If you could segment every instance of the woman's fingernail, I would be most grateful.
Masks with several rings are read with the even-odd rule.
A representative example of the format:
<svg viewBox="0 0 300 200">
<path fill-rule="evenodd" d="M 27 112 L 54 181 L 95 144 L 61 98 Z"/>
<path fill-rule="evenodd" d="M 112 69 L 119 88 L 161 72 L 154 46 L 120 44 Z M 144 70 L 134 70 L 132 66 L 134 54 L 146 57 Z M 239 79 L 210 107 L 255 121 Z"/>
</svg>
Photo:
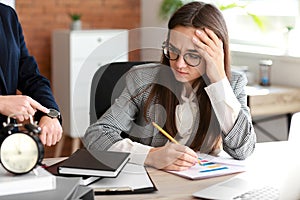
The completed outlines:
<svg viewBox="0 0 300 200">
<path fill-rule="evenodd" d="M 199 30 L 196 30 L 196 32 L 199 36 L 200 35 L 203 33 Z"/>
<path fill-rule="evenodd" d="M 192 37 L 192 41 L 195 43 L 199 42 L 198 41 L 198 39 L 194 37 Z"/>
</svg>

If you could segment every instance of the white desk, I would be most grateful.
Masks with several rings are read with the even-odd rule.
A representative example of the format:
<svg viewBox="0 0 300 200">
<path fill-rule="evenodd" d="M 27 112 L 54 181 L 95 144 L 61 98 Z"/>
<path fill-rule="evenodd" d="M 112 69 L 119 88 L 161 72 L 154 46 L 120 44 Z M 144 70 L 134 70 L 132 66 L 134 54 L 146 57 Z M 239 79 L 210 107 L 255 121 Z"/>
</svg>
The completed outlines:
<svg viewBox="0 0 300 200">
<path fill-rule="evenodd" d="M 300 88 L 291 87 L 285 86 L 279 86 L 275 85 L 269 86 L 261 86 L 257 85 L 253 86 L 246 86 L 246 92 L 248 96 L 248 105 L 250 108 L 251 116 L 256 119 L 253 119 L 253 123 L 254 127 L 258 129 L 263 133 L 275 141 L 279 140 L 270 133 L 270 132 L 260 125 L 260 123 L 273 120 L 280 118 L 286 118 L 287 122 L 287 135 L 289 131 L 292 114 L 300 111 Z"/>
<path fill-rule="evenodd" d="M 280 115 L 284 114 L 293 113 L 300 111 L 300 88 L 289 87 L 285 86 L 279 86 L 275 85 L 269 86 L 262 86 L 257 85 L 253 86 L 246 86 L 246 92 L 248 96 L 248 104 L 251 110 L 251 115 L 255 117 L 257 116 L 272 115 Z"/>
<path fill-rule="evenodd" d="M 246 172 L 249 177 L 253 177 L 258 181 L 265 180 L 269 180 L 271 184 L 277 186 L 280 191 L 280 200 L 293 200 L 300 199 L 300 159 L 299 154 L 300 146 L 286 141 L 279 142 L 261 143 L 257 144 L 256 149 L 253 155 L 247 159 L 248 164 L 248 168 Z M 158 190 L 157 192 L 146 194 L 120 195 L 105 195 L 95 196 L 95 200 L 106 199 L 168 199 L 193 199 L 192 194 L 197 191 L 219 182 L 224 181 L 236 175 L 231 175 L 207 179 L 201 180 L 190 180 L 162 171 L 151 168 L 147 168 L 150 175 Z M 52 159 L 46 159 L 47 165 Z"/>
</svg>

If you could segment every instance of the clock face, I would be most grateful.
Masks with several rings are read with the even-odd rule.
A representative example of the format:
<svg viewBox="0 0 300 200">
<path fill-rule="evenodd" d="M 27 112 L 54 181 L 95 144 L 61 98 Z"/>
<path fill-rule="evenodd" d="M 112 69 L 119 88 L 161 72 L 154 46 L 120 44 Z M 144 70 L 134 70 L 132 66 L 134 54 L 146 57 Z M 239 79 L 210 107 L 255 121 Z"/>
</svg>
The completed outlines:
<svg viewBox="0 0 300 200">
<path fill-rule="evenodd" d="M 10 135 L 3 141 L 3 142 L 1 146 L 1 160 L 2 164 L 7 170 L 12 172 L 21 174 L 22 173 L 26 173 L 33 169 L 36 165 L 39 157 L 38 146 L 34 139 L 30 136 L 28 134 L 22 133 L 15 133 Z"/>
</svg>

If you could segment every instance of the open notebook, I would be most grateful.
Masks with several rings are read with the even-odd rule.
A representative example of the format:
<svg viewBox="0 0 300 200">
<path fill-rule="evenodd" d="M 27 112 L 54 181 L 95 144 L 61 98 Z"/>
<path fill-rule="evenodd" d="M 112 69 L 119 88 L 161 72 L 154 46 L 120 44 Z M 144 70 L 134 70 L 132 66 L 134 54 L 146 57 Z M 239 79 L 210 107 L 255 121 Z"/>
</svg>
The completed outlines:
<svg viewBox="0 0 300 200">
<path fill-rule="evenodd" d="M 94 191 L 96 195 L 99 194 L 120 194 L 143 193 L 147 193 L 157 191 L 156 187 L 155 186 L 147 172 L 144 166 L 130 163 L 127 163 L 123 169 L 117 177 L 113 178 L 103 178 L 96 182 L 92 183 L 89 187 L 93 188 Z"/>
</svg>

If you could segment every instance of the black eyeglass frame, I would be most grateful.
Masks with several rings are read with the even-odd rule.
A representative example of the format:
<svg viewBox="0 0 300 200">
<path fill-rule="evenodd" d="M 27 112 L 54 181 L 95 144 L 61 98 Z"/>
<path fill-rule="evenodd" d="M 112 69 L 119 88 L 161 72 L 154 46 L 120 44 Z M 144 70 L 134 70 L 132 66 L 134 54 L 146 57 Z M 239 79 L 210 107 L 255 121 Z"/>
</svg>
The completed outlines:
<svg viewBox="0 0 300 200">
<path fill-rule="evenodd" d="M 173 60 L 169 55 L 170 49 L 169 51 L 170 47 L 169 42 L 165 41 L 162 45 L 162 48 L 164 56 L 168 59 L 173 61 L 178 59 L 181 54 L 182 53 L 178 50 L 179 52 L 172 51 L 173 53 L 177 55 L 175 59 L 174 57 Z M 197 66 L 201 63 L 201 58 L 202 60 L 201 56 L 194 54 L 193 55 L 193 56 L 197 56 L 198 57 L 198 61 L 197 64 L 191 64 L 189 61 L 188 62 L 186 57 L 191 55 L 193 53 L 185 53 L 183 56 L 183 58 L 186 64 L 192 67 L 196 67 Z"/>
</svg>

